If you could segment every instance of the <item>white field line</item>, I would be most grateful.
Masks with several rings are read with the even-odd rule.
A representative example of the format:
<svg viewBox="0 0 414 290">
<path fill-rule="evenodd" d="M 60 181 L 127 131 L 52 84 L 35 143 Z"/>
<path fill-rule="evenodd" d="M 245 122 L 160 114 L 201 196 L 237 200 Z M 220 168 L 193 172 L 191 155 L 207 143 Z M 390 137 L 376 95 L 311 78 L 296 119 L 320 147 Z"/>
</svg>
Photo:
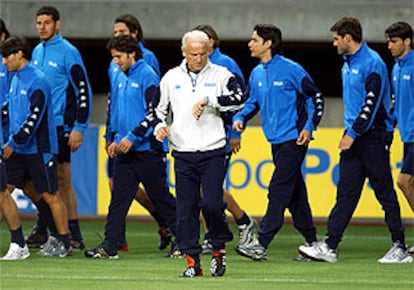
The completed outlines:
<svg viewBox="0 0 414 290">
<path fill-rule="evenodd" d="M 82 276 L 76 275 L 70 276 L 64 275 L 66 276 L 44 275 L 45 274 L 37 275 L 29 275 L 23 274 L 11 275 L 7 274 L 5 275 L 1 275 L 2 279 L 8 278 L 13 279 L 26 279 L 35 280 L 33 279 L 41 280 L 45 279 L 52 280 L 62 280 L 77 281 L 81 280 L 90 281 L 94 280 L 99 281 L 105 280 L 108 281 L 178 281 L 184 281 L 184 278 L 162 277 L 129 277 L 121 276 L 123 277 L 111 276 L 92 276 L 88 275 Z M 301 283 L 299 284 L 307 283 L 332 285 L 345 284 L 351 284 L 353 285 L 357 284 L 372 285 L 384 286 L 384 281 L 362 280 L 357 280 L 353 279 L 352 281 L 346 280 L 330 280 L 294 279 L 272 278 L 267 278 L 259 279 L 251 277 L 249 278 L 235 278 L 226 276 L 223 280 L 227 282 L 247 282 L 292 283 Z M 387 285 L 403 286 L 408 285 L 414 285 L 414 281 L 407 280 L 405 281 L 387 281 Z M 210 281 L 217 281 L 217 279 L 203 279 L 203 283 Z"/>
</svg>

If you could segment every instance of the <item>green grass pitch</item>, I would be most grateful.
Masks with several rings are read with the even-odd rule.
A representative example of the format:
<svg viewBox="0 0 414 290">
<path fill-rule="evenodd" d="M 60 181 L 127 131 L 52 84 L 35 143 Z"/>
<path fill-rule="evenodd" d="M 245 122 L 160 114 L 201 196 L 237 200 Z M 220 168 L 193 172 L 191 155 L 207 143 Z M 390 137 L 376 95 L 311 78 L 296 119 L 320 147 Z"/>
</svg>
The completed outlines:
<svg viewBox="0 0 414 290">
<path fill-rule="evenodd" d="M 268 248 L 268 261 L 255 262 L 236 254 L 234 248 L 237 237 L 237 229 L 235 224 L 229 224 L 236 238 L 227 246 L 227 269 L 224 277 L 211 277 L 209 269 L 210 255 L 202 255 L 202 264 L 205 277 L 179 278 L 186 265 L 185 259 L 172 259 L 164 257 L 167 251 L 161 251 L 157 249 L 158 237 L 156 223 L 132 219 L 127 222 L 127 238 L 130 252 L 121 252 L 119 260 L 95 260 L 85 258 L 83 252 L 74 252 L 73 257 L 61 258 L 49 258 L 38 255 L 35 250 L 31 250 L 31 256 L 25 261 L 0 261 L 0 289 L 115 289 L 119 290 L 130 289 L 192 289 L 196 290 L 207 289 L 332 289 L 414 289 L 414 264 L 382 265 L 376 261 L 390 248 L 390 236 L 385 226 L 370 226 L 352 225 L 348 227 L 340 247 L 338 263 L 332 264 L 320 262 L 295 262 L 291 259 L 297 255 L 297 247 L 303 243 L 303 239 L 291 224 L 285 224 Z M 88 249 L 100 244 L 104 228 L 104 221 L 81 220 L 81 227 Z M 8 248 L 10 236 L 6 225 L 3 221 L 0 225 L 0 254 L 4 255 Z M 406 228 L 407 244 L 414 245 L 414 228 L 411 226 Z M 30 230 L 34 221 L 28 220 L 23 223 L 25 233 Z M 318 237 L 321 238 L 325 232 L 325 226 L 318 226 Z"/>
</svg>

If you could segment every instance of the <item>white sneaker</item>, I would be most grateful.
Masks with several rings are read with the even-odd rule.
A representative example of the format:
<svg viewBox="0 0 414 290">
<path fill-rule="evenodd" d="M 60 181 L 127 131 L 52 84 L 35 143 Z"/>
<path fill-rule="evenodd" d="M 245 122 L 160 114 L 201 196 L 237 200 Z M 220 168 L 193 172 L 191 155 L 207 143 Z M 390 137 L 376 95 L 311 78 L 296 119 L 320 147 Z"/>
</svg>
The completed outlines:
<svg viewBox="0 0 414 290">
<path fill-rule="evenodd" d="M 11 243 L 8 251 L 6 255 L 1 258 L 1 260 L 23 260 L 29 257 L 30 255 L 30 253 L 26 243 L 24 247 L 20 247 L 17 243 Z"/>
<path fill-rule="evenodd" d="M 239 240 L 237 246 L 244 246 L 250 243 L 254 240 L 255 236 L 256 221 L 250 217 L 249 218 L 249 224 L 246 224 L 238 226 L 239 232 Z"/>
<path fill-rule="evenodd" d="M 40 246 L 40 249 L 38 253 L 42 255 L 46 255 L 44 254 L 50 251 L 57 246 L 58 240 L 58 239 L 51 235 L 47 238 L 49 239 L 44 244 Z"/>
<path fill-rule="evenodd" d="M 258 261 L 267 260 L 267 252 L 266 248 L 261 245 L 259 241 L 255 236 L 252 241 L 250 243 L 236 246 L 236 252 L 241 255 L 252 259 L 253 260 Z"/>
<path fill-rule="evenodd" d="M 403 250 L 402 248 L 398 247 L 398 243 L 394 243 L 391 248 L 382 258 L 378 260 L 378 262 L 383 264 L 400 263 L 411 263 L 413 262 L 413 258 L 408 252 L 408 250 Z"/>
<path fill-rule="evenodd" d="M 412 247 L 408 249 L 408 251 L 410 254 L 414 254 L 414 246 L 412 246 Z"/>
<path fill-rule="evenodd" d="M 211 254 L 213 250 L 213 247 L 211 243 L 206 239 L 205 239 L 201 245 L 202 249 L 202 254 Z"/>
<path fill-rule="evenodd" d="M 330 249 L 328 245 L 323 241 L 324 242 L 315 242 L 311 244 L 307 244 L 299 246 L 298 251 L 303 255 L 310 258 L 315 260 L 324 261 L 332 263 L 334 263 L 338 261 L 338 254 L 336 250 L 332 249 Z"/>
</svg>

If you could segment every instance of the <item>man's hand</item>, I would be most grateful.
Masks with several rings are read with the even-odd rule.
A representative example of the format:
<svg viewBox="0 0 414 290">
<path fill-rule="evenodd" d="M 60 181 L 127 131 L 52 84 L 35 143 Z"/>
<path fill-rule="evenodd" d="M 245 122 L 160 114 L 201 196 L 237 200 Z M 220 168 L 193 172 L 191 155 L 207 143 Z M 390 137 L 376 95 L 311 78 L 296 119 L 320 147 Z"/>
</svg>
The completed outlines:
<svg viewBox="0 0 414 290">
<path fill-rule="evenodd" d="M 351 137 L 347 135 L 344 135 L 341 140 L 339 144 L 339 148 L 342 150 L 346 150 L 350 149 L 354 141 L 355 140 Z"/>
<path fill-rule="evenodd" d="M 121 141 L 117 147 L 117 151 L 120 152 L 125 153 L 123 154 L 128 153 L 132 146 L 133 145 L 132 142 L 125 137 L 121 140 Z"/>
<path fill-rule="evenodd" d="M 107 150 L 108 156 L 111 158 L 115 158 L 115 157 L 117 153 L 117 146 L 118 144 L 114 142 L 113 142 L 108 146 Z"/>
<path fill-rule="evenodd" d="M 296 141 L 297 146 L 298 145 L 307 146 L 309 143 L 311 139 L 311 132 L 307 130 L 302 130 L 299 135 Z"/>
<path fill-rule="evenodd" d="M 167 138 L 168 138 L 170 134 L 169 129 L 168 127 L 159 127 L 155 133 L 155 135 L 156 139 L 160 142 L 162 142 Z"/>
<path fill-rule="evenodd" d="M 79 131 L 72 130 L 69 136 L 69 139 L 68 144 L 70 148 L 71 152 L 74 152 L 82 145 L 83 141 L 83 133 L 77 132 Z"/>
<path fill-rule="evenodd" d="M 198 120 L 199 120 L 201 116 L 204 111 L 204 109 L 207 104 L 207 97 L 204 97 L 204 98 L 197 102 L 193 107 L 192 113 L 195 119 Z"/>
<path fill-rule="evenodd" d="M 230 148 L 231 152 L 235 154 L 238 153 L 241 147 L 241 139 L 239 138 L 230 138 L 229 142 L 230 144 Z"/>
<path fill-rule="evenodd" d="M 106 141 L 105 146 L 105 150 L 109 157 L 109 150 L 108 152 L 109 146 L 113 143 L 110 141 Z"/>
<path fill-rule="evenodd" d="M 4 147 L 3 153 L 3 157 L 4 159 L 8 159 L 12 154 L 15 151 L 10 147 L 7 145 L 9 144 L 5 144 Z"/>
<path fill-rule="evenodd" d="M 234 131 L 239 132 L 243 132 L 244 128 L 243 122 L 239 121 L 237 121 L 233 123 L 232 128 Z"/>
</svg>

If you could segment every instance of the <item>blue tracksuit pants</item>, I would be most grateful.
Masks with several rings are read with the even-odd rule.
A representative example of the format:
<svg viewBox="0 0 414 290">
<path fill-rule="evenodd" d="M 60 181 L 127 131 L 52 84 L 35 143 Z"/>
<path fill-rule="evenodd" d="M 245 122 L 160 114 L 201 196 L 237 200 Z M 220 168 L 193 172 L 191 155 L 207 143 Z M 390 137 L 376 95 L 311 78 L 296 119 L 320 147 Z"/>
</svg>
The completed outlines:
<svg viewBox="0 0 414 290">
<path fill-rule="evenodd" d="M 327 226 L 328 230 L 326 242 L 331 249 L 336 249 L 351 218 L 359 201 L 366 177 L 368 178 L 376 196 L 385 214 L 385 221 L 391 233 L 393 241 L 404 243 L 404 229 L 402 225 L 399 205 L 393 183 L 391 172 L 389 157 L 389 149 L 392 142 L 392 132 L 387 132 L 379 130 L 370 130 L 362 136 L 356 139 L 349 150 L 343 150 L 340 154 L 340 170 L 337 191 L 336 203 L 329 216 Z"/>
<path fill-rule="evenodd" d="M 191 256 L 197 255 L 201 253 L 201 247 L 199 243 L 200 231 L 200 225 L 199 218 L 201 209 L 209 227 L 209 232 L 214 250 L 225 249 L 225 242 L 232 241 L 232 234 L 228 227 L 226 216 L 224 215 L 225 204 L 223 200 L 223 182 L 225 174 L 225 153 L 224 148 L 205 152 L 181 152 L 173 151 L 173 156 L 175 160 L 176 193 L 177 209 L 177 232 L 176 239 L 178 247 L 182 252 Z M 202 190 L 203 196 L 201 201 L 200 190 Z"/>
<path fill-rule="evenodd" d="M 284 223 L 284 215 L 286 208 L 290 210 L 295 227 L 304 237 L 307 242 L 311 242 L 316 241 L 316 229 L 314 226 L 311 210 L 308 202 L 307 191 L 301 171 L 301 166 L 306 155 L 307 147 L 297 145 L 295 139 L 281 144 L 272 144 L 272 156 L 275 167 L 269 186 L 267 210 L 262 220 L 259 232 L 259 241 L 266 249 Z"/>
<path fill-rule="evenodd" d="M 128 152 L 130 153 L 117 155 L 114 162 L 113 173 L 113 189 L 105 230 L 105 241 L 112 246 L 124 238 L 126 224 L 125 220 L 140 183 L 142 183 L 146 190 L 157 211 L 166 223 L 174 235 L 176 232 L 176 201 L 169 191 L 167 180 L 165 154 L 152 152 Z"/>
</svg>

